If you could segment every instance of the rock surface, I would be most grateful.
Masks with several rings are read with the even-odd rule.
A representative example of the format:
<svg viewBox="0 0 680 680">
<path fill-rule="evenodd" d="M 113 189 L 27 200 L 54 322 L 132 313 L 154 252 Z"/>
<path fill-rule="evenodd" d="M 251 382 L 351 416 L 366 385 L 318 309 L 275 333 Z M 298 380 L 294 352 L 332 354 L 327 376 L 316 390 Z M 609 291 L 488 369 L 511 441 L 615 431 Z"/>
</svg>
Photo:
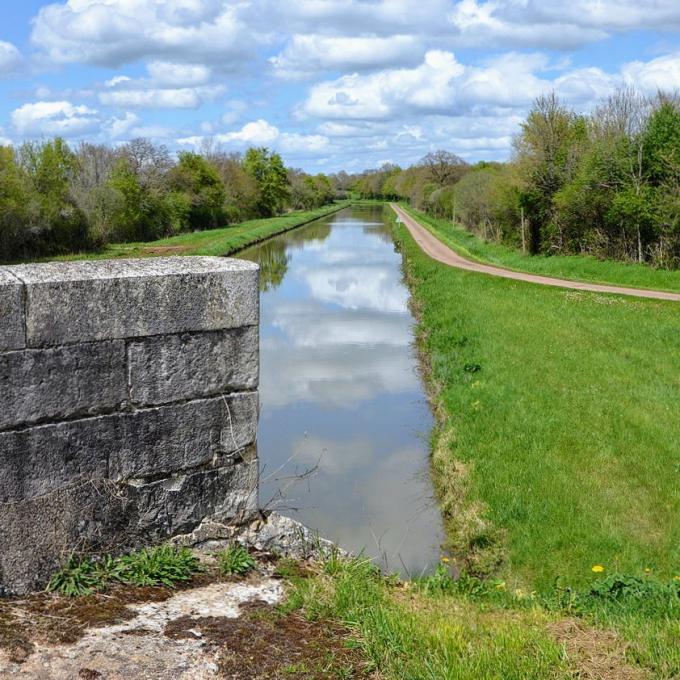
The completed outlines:
<svg viewBox="0 0 680 680">
<path fill-rule="evenodd" d="M 203 587 L 183 591 L 164 601 L 130 606 L 135 616 L 121 624 L 91 629 L 75 644 L 54 646 L 37 644 L 34 652 L 21 663 L 11 662 L 6 652 L 0 652 L 0 677 L 33 680 L 155 680 L 163 678 L 175 680 L 205 680 L 220 677 L 214 652 L 197 629 L 194 638 L 174 639 L 164 634 L 166 629 L 172 622 L 184 617 L 198 620 L 206 617 L 223 618 L 238 618 L 241 613 L 240 606 L 249 602 L 258 601 L 273 605 L 280 601 L 283 595 L 281 582 L 265 576 L 259 576 L 245 583 L 216 583 Z"/>
<path fill-rule="evenodd" d="M 259 316 L 258 266 L 250 262 L 216 257 L 172 257 L 152 259 L 62 262 L 4 267 L 5 271 L 23 282 L 26 299 L 26 342 L 28 347 L 41 347 L 78 342 L 224 329 L 257 324 Z"/>
<path fill-rule="evenodd" d="M 262 513 L 250 522 L 237 525 L 220 523 L 211 518 L 206 520 L 189 534 L 176 536 L 171 542 L 181 546 L 193 546 L 203 551 L 215 551 L 235 542 L 253 550 L 300 560 L 310 559 L 315 560 L 322 560 L 334 552 L 346 556 L 348 553 L 296 520 L 275 512 Z"/>
</svg>

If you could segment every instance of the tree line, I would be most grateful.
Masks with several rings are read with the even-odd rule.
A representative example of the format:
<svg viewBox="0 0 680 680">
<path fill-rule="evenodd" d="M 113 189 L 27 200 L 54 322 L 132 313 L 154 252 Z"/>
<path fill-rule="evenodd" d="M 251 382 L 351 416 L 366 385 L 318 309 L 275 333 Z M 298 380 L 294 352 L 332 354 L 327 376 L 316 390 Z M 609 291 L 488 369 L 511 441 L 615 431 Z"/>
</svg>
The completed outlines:
<svg viewBox="0 0 680 680">
<path fill-rule="evenodd" d="M 49 141 L 27 142 L 16 148 L 0 145 L 0 261 L 11 261 L 65 253 L 92 251 L 112 242 L 147 241 L 187 231 L 215 228 L 253 218 L 274 216 L 290 210 L 315 208 L 335 200 L 336 189 L 330 178 L 323 174 L 311 175 L 285 166 L 280 155 L 265 148 L 251 148 L 244 154 L 226 153 L 208 143 L 199 152 L 181 152 L 174 158 L 167 148 L 145 139 L 137 139 L 117 148 L 86 143 L 71 148 L 61 137 Z"/>
<path fill-rule="evenodd" d="M 471 166 L 453 153 L 442 151 L 430 153 L 414 166 L 404 169 L 390 165 L 356 176 L 354 186 L 361 196 L 406 200 L 417 209 L 458 222 L 484 239 L 507 243 L 535 254 L 591 254 L 598 257 L 644 262 L 663 268 L 680 268 L 680 99 L 662 92 L 649 99 L 629 89 L 620 90 L 585 116 L 565 107 L 553 93 L 536 100 L 514 141 L 512 159 L 506 163 L 481 162 Z"/>
</svg>

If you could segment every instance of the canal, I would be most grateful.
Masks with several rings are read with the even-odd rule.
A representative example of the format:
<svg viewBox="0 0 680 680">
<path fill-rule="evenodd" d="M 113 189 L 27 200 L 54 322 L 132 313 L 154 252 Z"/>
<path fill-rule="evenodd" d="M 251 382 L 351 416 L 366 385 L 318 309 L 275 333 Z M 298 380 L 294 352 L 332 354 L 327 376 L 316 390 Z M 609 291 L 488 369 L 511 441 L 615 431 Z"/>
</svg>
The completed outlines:
<svg viewBox="0 0 680 680">
<path fill-rule="evenodd" d="M 439 560 L 442 528 L 429 477 L 429 434 L 433 424 L 419 372 L 414 339 L 414 320 L 408 308 L 409 293 L 402 279 L 401 262 L 381 208 L 348 208 L 239 253 L 239 257 L 256 261 L 261 265 L 261 411 L 258 445 L 262 473 L 260 503 L 295 518 L 349 550 L 368 554 L 386 569 L 414 575 L 429 569 Z"/>
</svg>

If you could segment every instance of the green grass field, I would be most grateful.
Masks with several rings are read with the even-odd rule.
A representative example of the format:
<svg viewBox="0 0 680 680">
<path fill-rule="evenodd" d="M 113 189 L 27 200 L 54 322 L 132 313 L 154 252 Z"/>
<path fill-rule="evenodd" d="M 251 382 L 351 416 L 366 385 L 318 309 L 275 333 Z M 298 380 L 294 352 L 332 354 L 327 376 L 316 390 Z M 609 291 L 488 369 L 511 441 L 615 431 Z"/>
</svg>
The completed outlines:
<svg viewBox="0 0 680 680">
<path fill-rule="evenodd" d="M 525 255 L 519 250 L 503 245 L 484 241 L 460 226 L 455 226 L 449 221 L 434 218 L 424 213 L 413 210 L 404 205 L 405 209 L 424 226 L 428 228 L 445 243 L 462 255 L 471 259 L 513 270 L 579 281 L 680 292 L 680 270 L 667 270 L 655 269 L 645 264 L 629 263 L 613 260 L 600 260 L 594 257 L 583 255 L 561 256 Z"/>
<path fill-rule="evenodd" d="M 66 260 L 104 259 L 183 255 L 225 256 L 258 242 L 338 211 L 351 203 L 345 202 L 308 211 L 299 211 L 278 217 L 252 220 L 223 228 L 187 233 L 150 242 L 111 244 L 99 251 L 68 255 L 49 259 Z"/>
<path fill-rule="evenodd" d="M 663 678 L 680 675 L 680 588 L 673 589 L 680 574 L 680 304 L 556 289 L 461 271 L 435 262 L 421 252 L 402 224 L 395 228 L 419 320 L 419 339 L 439 424 L 433 439 L 433 475 L 443 509 L 451 553 L 466 572 L 503 579 L 509 589 L 532 591 L 550 600 L 563 588 L 584 589 L 617 573 L 633 578 L 633 589 L 668 587 L 673 594 L 642 615 L 638 601 L 617 608 L 592 606 L 587 616 L 598 625 L 612 626 L 632 643 L 630 655 Z"/>
</svg>

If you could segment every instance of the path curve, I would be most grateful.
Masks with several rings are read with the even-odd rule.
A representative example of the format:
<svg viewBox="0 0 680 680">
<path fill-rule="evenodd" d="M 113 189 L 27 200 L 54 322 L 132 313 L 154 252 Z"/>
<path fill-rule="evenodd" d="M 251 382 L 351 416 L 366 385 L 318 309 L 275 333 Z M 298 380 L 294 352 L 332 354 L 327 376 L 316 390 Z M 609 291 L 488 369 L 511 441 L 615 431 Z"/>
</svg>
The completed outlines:
<svg viewBox="0 0 680 680">
<path fill-rule="evenodd" d="M 499 277 L 551 286 L 584 291 L 604 293 L 612 293 L 645 298 L 676 301 L 680 302 L 680 293 L 676 293 L 589 283 L 568 280 L 514 271 L 469 260 L 463 257 L 439 240 L 428 230 L 420 224 L 398 205 L 391 203 L 391 208 L 395 211 L 407 228 L 420 248 L 430 257 L 447 265 L 461 269 Z"/>
</svg>

